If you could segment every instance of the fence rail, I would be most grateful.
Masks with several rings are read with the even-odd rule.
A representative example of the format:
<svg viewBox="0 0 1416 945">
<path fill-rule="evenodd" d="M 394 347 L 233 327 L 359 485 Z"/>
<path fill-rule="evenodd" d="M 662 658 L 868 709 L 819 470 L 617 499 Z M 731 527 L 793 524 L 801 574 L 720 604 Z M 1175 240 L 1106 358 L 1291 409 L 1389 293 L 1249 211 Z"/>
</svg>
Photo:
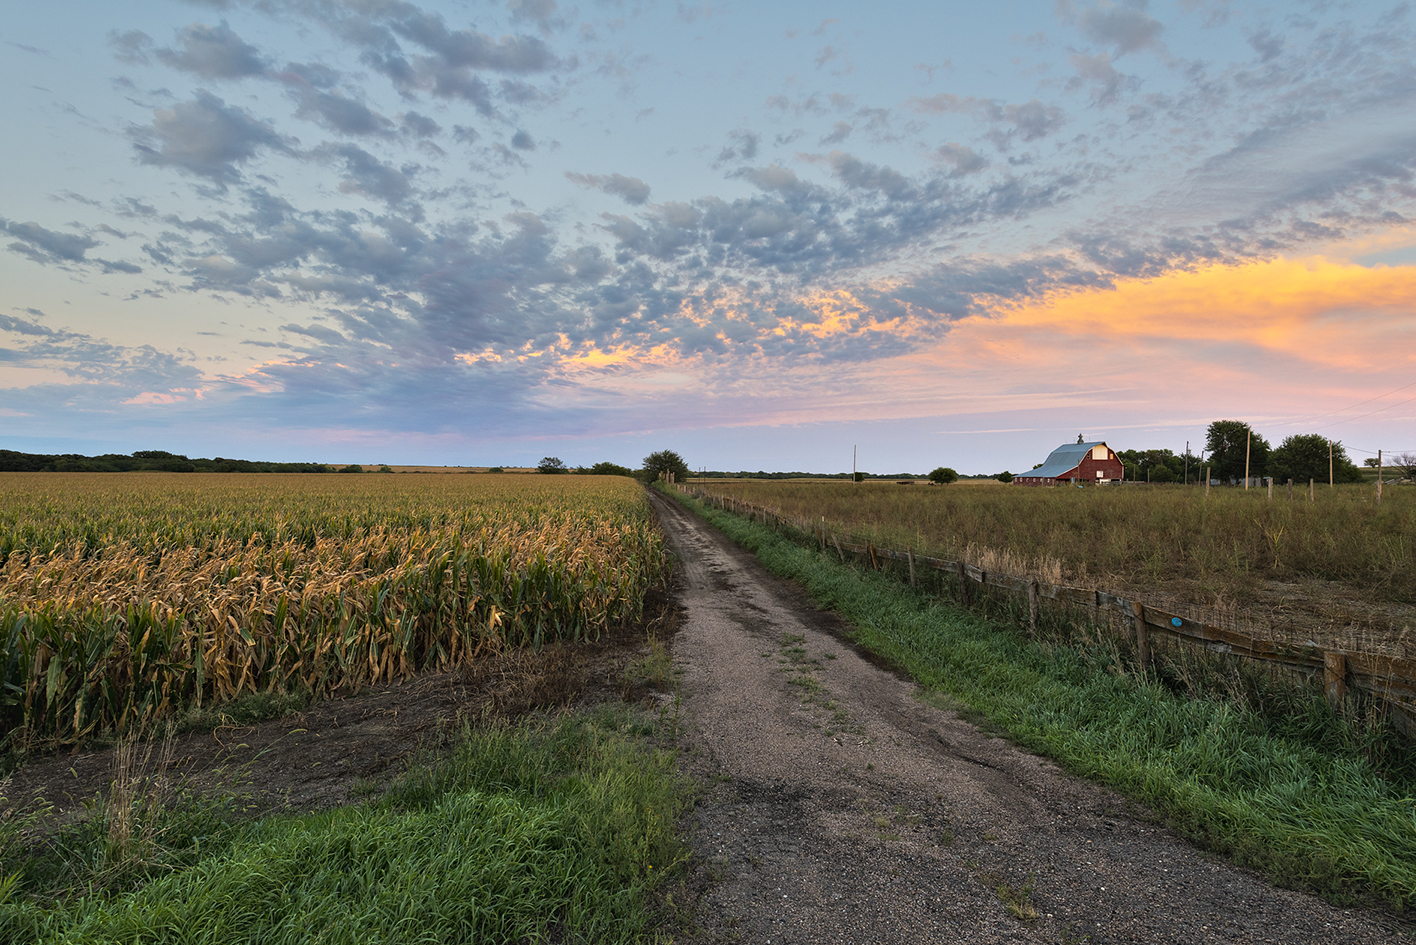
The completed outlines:
<svg viewBox="0 0 1416 945">
<path fill-rule="evenodd" d="M 912 584 L 918 567 L 957 576 L 966 602 L 971 583 L 1028 596 L 1030 633 L 1036 633 L 1040 600 L 1117 612 L 1130 624 L 1142 668 L 1150 666 L 1150 641 L 1158 637 L 1204 647 L 1211 651 L 1281 666 L 1316 678 L 1321 673 L 1326 697 L 1335 710 L 1340 710 L 1349 690 L 1359 691 L 1384 703 L 1395 726 L 1409 737 L 1416 738 L 1416 660 L 1399 657 L 1259 639 L 1096 589 L 1044 582 L 1031 578 L 986 571 L 967 562 L 917 555 L 910 549 L 902 550 L 877 547 L 871 542 L 859 543 L 831 532 L 822 524 L 794 520 L 770 508 L 682 484 L 674 484 L 677 491 L 764 524 L 785 525 L 816 537 L 822 551 L 834 550 L 843 562 L 847 553 L 868 561 L 877 570 L 882 559 L 907 564 Z"/>
</svg>

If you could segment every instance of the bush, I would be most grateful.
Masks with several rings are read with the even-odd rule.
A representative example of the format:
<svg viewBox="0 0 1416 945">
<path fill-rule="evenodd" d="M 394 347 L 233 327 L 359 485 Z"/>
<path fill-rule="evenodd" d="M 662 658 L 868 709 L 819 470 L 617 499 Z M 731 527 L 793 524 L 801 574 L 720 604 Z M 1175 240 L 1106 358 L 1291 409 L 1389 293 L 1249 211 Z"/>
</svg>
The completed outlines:
<svg viewBox="0 0 1416 945">
<path fill-rule="evenodd" d="M 956 470 L 948 467 L 939 467 L 929 473 L 928 479 L 937 484 L 949 484 L 958 481 L 959 475 Z"/>
</svg>

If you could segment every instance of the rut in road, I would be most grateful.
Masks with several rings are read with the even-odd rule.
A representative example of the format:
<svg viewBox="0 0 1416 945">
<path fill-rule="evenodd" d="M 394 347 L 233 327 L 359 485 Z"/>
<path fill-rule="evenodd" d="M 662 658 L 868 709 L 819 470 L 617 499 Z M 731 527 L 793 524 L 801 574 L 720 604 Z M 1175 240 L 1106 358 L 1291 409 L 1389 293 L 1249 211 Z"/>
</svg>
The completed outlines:
<svg viewBox="0 0 1416 945">
<path fill-rule="evenodd" d="M 795 943 L 1192 942 L 1374 943 L 1404 941 L 1392 920 L 1375 912 L 1338 909 L 1308 895 L 1273 888 L 1251 873 L 1223 864 L 1183 843 L 1123 797 L 1062 773 L 1056 766 L 919 699 L 916 686 L 870 663 L 846 642 L 848 627 L 677 503 L 651 493 L 678 564 L 683 621 L 672 648 L 681 675 L 687 770 L 705 786 L 692 822 L 695 859 L 708 884 L 698 910 L 698 941 Z"/>
</svg>

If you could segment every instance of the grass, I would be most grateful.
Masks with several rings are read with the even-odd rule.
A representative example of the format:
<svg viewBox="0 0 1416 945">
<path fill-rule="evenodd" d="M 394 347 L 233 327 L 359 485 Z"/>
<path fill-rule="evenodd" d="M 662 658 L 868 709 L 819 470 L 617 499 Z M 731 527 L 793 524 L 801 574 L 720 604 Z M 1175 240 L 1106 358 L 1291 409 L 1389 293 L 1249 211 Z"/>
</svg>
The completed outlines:
<svg viewBox="0 0 1416 945">
<path fill-rule="evenodd" d="M 1194 699 L 1161 674 L 1138 674 L 1113 642 L 1059 632 L 1048 639 L 1028 640 L 1001 623 L 972 615 L 882 573 L 858 570 L 772 530 L 679 496 L 775 572 L 800 583 L 815 600 L 851 621 L 856 642 L 911 674 L 929 692 L 962 706 L 1028 749 L 1052 757 L 1076 774 L 1107 784 L 1149 805 L 1178 832 L 1238 863 L 1258 868 L 1279 884 L 1312 890 L 1340 902 L 1375 901 L 1403 913 L 1416 901 L 1416 755 L 1379 724 L 1337 718 L 1316 691 L 1285 686 L 1264 698 Z"/>
<path fill-rule="evenodd" d="M 653 939 L 659 918 L 655 894 L 686 856 L 673 832 L 687 798 L 673 772 L 671 755 L 648 746 L 655 721 L 627 707 L 608 707 L 589 713 L 501 728 L 467 731 L 452 754 L 418 764 L 392 789 L 372 803 L 314 814 L 242 822 L 232 809 L 180 796 L 152 804 L 149 780 L 137 779 L 138 792 L 114 791 L 102 814 L 51 836 L 41 833 L 36 811 L 0 821 L 0 942 L 64 942 L 227 943 L 544 941 L 637 942 Z M 127 803 L 126 846 L 114 843 L 116 811 Z"/>
<path fill-rule="evenodd" d="M 1303 597 L 1332 591 L 1321 586 L 1334 581 L 1347 596 L 1400 608 L 1416 604 L 1416 570 L 1408 565 L 1416 556 L 1416 485 L 1388 488 L 1379 507 L 1370 485 L 1319 486 L 1311 503 L 1303 490 L 1275 489 L 1272 501 L 1265 490 L 1191 487 L 1132 485 L 1096 488 L 957 487 L 896 487 L 891 484 L 741 480 L 712 480 L 694 485 L 768 508 L 813 527 L 824 517 L 827 527 L 882 546 L 975 563 L 986 569 L 1126 593 L 1138 590 L 1223 611 L 1262 600 L 1273 585 L 1306 585 Z M 1344 627 L 1354 618 L 1372 623 L 1371 630 L 1398 634 L 1411 618 L 1383 619 L 1360 610 L 1331 617 Z"/>
</svg>

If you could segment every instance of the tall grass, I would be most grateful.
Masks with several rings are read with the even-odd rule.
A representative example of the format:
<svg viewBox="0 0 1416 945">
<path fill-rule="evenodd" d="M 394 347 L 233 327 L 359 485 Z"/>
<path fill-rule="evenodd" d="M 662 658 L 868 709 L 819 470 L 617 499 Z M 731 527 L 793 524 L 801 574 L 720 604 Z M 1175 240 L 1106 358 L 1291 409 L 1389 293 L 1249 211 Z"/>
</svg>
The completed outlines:
<svg viewBox="0 0 1416 945">
<path fill-rule="evenodd" d="M 1416 760 L 1408 750 L 1374 750 L 1369 732 L 1332 714 L 1318 693 L 1293 690 L 1282 712 L 1269 713 L 1246 702 L 1188 698 L 1171 690 L 1154 675 L 1137 675 L 1107 642 L 1027 640 L 1006 627 L 946 605 L 882 573 L 859 571 L 781 534 L 679 496 L 777 573 L 802 584 L 815 600 L 838 611 L 854 625 L 857 642 L 901 666 L 929 690 L 984 717 L 1024 746 L 1056 759 L 1072 771 L 1114 787 L 1154 807 L 1175 828 L 1205 846 L 1262 870 L 1281 883 L 1312 889 L 1339 900 L 1375 899 L 1404 912 L 1416 901 Z"/>
<path fill-rule="evenodd" d="M 667 753 L 652 751 L 634 736 L 646 724 L 625 708 L 515 728 L 468 732 L 451 757 L 415 769 L 383 799 L 369 805 L 298 817 L 282 817 L 210 830 L 208 843 L 178 830 L 192 856 L 164 875 L 154 875 L 136 889 L 116 889 L 72 883 L 57 890 L 44 885 L 45 878 L 12 842 L 0 850 L 0 942 L 290 943 L 637 942 L 651 938 L 655 922 L 651 894 L 684 858 L 673 829 L 687 797 Z M 73 858 L 103 861 L 106 848 L 100 843 L 67 842 Z M 175 807 L 165 813 L 164 829 L 180 827 L 190 815 Z"/>
<path fill-rule="evenodd" d="M 1361 599 L 1397 605 L 1416 604 L 1416 487 L 1388 488 L 1379 507 L 1371 486 L 1321 487 L 1312 503 L 1296 487 L 1292 502 L 1281 488 L 1270 502 L 1266 491 L 1216 488 L 1206 497 L 1203 487 L 1134 486 L 1030 488 L 1014 486 L 899 487 L 892 484 L 739 480 L 709 481 L 700 485 L 710 491 L 779 510 L 785 516 L 815 524 L 823 515 L 828 525 L 883 545 L 942 557 L 975 561 L 985 552 L 1005 553 L 1033 572 L 1059 571 L 1066 582 L 1124 593 L 1146 589 L 1167 599 L 1220 607 L 1257 600 L 1267 582 L 1338 582 Z M 1402 620 L 1378 628 L 1401 631 Z"/>
<path fill-rule="evenodd" d="M 0 745 L 19 747 L 77 742 L 100 731 L 145 728 L 184 704 L 227 700 L 253 692 L 300 690 L 316 697 L 406 678 L 423 669 L 457 667 L 489 647 L 584 639 L 640 617 L 647 592 L 666 576 L 662 540 L 638 485 L 619 477 L 361 477 L 0 474 Z"/>
</svg>

